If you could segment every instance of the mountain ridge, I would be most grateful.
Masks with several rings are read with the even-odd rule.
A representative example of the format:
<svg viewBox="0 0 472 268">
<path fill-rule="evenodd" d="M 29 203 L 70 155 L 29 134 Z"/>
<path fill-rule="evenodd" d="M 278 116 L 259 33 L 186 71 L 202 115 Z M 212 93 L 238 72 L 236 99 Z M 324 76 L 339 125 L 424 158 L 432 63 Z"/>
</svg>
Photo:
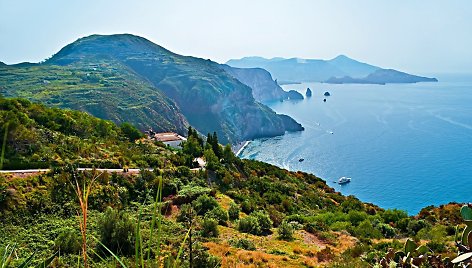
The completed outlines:
<svg viewBox="0 0 472 268">
<path fill-rule="evenodd" d="M 362 79 L 380 70 L 392 70 L 386 69 L 359 61 L 353 59 L 341 54 L 334 58 L 329 60 L 313 59 L 291 58 L 286 59 L 282 58 L 276 58 L 268 59 L 261 57 L 244 57 L 240 59 L 230 59 L 225 63 L 231 66 L 241 68 L 253 68 L 258 67 L 263 68 L 269 71 L 273 77 L 284 83 L 289 82 L 324 82 L 337 81 L 338 78 L 345 83 L 370 83 L 368 80 Z M 398 78 L 386 77 L 386 80 L 382 80 L 377 75 L 375 83 L 383 84 L 386 83 L 411 83 L 409 82 L 402 82 L 405 73 L 394 70 L 399 73 L 390 72 L 390 75 L 397 74 Z M 423 79 L 412 80 L 417 82 L 430 81 L 434 81 L 435 77 L 430 79 L 426 77 Z M 412 76 L 414 75 L 406 74 Z"/>
<path fill-rule="evenodd" d="M 120 72 L 135 79 L 134 95 L 128 100 L 121 100 L 126 103 L 140 100 L 145 101 L 138 94 L 145 86 L 151 96 L 154 90 L 161 101 L 175 103 L 170 108 L 174 118 L 181 116 L 179 132 L 185 131 L 187 121 L 202 133 L 211 133 L 216 131 L 222 142 L 234 143 L 239 141 L 261 137 L 281 135 L 288 131 L 300 131 L 304 128 L 290 117 L 278 115 L 268 107 L 255 101 L 250 88 L 222 70 L 218 63 L 208 60 L 176 54 L 142 37 L 129 34 L 119 35 L 93 35 L 81 38 L 63 48 L 43 63 L 37 65 L 6 68 L 11 73 L 0 73 L 0 81 L 8 86 L 0 88 L 0 93 L 10 97 L 18 96 L 41 101 L 46 93 L 57 100 L 65 107 L 70 107 L 74 103 L 67 94 L 61 94 L 59 89 L 75 77 L 55 77 L 54 73 L 65 71 L 76 74 L 80 71 L 83 77 L 79 84 L 81 89 L 73 88 L 83 94 L 82 90 L 92 84 L 97 86 L 99 90 L 112 94 L 119 99 L 115 89 L 127 90 L 124 77 L 117 79 L 114 72 Z M 8 82 L 16 76 L 18 72 L 28 72 L 26 68 L 38 68 L 56 79 L 42 84 L 43 80 L 38 77 L 32 77 L 32 85 L 26 90 L 24 84 L 16 80 L 16 88 L 11 87 Z M 120 107 L 103 101 L 110 99 L 97 100 L 93 93 L 79 96 L 82 101 L 97 102 L 98 109 L 87 110 L 92 114 L 102 118 L 99 107 L 110 109 L 113 115 L 105 118 L 118 122 L 125 116 L 126 112 L 120 112 Z M 148 127 L 157 127 L 164 130 L 158 119 L 152 125 L 136 124 L 142 131 Z M 141 107 L 141 116 L 152 107 Z M 40 84 L 43 92 L 31 87 Z M 130 117 L 132 123 L 136 123 L 137 118 Z M 57 86 L 51 90 L 52 85 Z"/>
</svg>

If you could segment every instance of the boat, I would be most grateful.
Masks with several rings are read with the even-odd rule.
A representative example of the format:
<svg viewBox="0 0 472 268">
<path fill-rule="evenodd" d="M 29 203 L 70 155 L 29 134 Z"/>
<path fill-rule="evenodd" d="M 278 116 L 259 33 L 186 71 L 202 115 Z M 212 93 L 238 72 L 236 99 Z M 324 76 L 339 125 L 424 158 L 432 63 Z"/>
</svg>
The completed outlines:
<svg viewBox="0 0 472 268">
<path fill-rule="evenodd" d="M 297 161 L 302 162 L 305 160 L 302 158 L 301 158 Z"/>
<path fill-rule="evenodd" d="M 338 184 L 345 184 L 350 182 L 351 180 L 351 178 L 349 177 L 344 177 L 344 176 L 340 178 L 339 177 Z"/>
</svg>

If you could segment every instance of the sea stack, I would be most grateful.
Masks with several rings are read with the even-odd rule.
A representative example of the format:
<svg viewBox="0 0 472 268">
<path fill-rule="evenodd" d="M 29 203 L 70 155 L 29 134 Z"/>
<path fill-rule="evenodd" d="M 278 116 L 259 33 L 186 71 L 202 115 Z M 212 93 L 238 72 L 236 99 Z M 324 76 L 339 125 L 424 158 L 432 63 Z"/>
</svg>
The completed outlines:
<svg viewBox="0 0 472 268">
<path fill-rule="evenodd" d="M 306 96 L 309 97 L 313 96 L 312 95 L 312 92 L 310 88 L 307 88 L 306 92 Z"/>
</svg>

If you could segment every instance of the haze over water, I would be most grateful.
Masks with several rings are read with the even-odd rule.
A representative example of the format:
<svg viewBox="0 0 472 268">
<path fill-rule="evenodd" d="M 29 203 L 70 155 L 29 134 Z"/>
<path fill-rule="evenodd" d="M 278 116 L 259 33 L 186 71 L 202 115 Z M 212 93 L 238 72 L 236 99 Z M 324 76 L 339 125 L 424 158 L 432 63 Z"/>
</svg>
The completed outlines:
<svg viewBox="0 0 472 268">
<path fill-rule="evenodd" d="M 440 83 L 403 84 L 391 85 L 333 85 L 317 83 L 309 83 L 283 86 L 285 90 L 296 89 L 304 95 L 307 87 L 312 89 L 313 97 L 297 102 L 291 101 L 271 103 L 270 107 L 279 113 L 290 115 L 305 127 L 305 131 L 272 138 L 255 140 L 242 152 L 241 157 L 260 160 L 291 170 L 300 170 L 314 174 L 326 180 L 329 185 L 346 195 L 354 195 L 364 202 L 371 202 L 384 208 L 396 208 L 406 210 L 410 214 L 415 214 L 424 206 L 444 204 L 454 201 L 463 202 L 471 202 L 472 163 L 472 77 L 459 76 L 443 77 L 439 76 Z M 352 177 L 352 182 L 342 186 L 333 182 L 342 176 Z M 331 95 L 324 104 L 323 100 L 325 91 L 329 91 Z M 304 158 L 304 162 L 299 162 L 299 158 Z"/>
</svg>

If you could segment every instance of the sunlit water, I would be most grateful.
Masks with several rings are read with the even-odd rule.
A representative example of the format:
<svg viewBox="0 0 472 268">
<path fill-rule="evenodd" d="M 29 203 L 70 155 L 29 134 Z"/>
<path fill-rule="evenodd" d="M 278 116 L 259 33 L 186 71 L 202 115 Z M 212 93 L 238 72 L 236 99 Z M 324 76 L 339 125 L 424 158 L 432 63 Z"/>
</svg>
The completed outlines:
<svg viewBox="0 0 472 268">
<path fill-rule="evenodd" d="M 414 214 L 425 206 L 444 204 L 452 201 L 465 202 L 472 201 L 472 79 L 444 78 L 439 77 L 441 82 L 400 85 L 333 85 L 314 83 L 284 86 L 284 90 L 295 89 L 305 94 L 306 87 L 312 88 L 313 96 L 298 102 L 288 101 L 269 104 L 276 112 L 290 115 L 305 127 L 305 131 L 267 139 L 254 140 L 242 153 L 240 157 L 260 160 L 291 170 L 300 170 L 312 173 L 326 180 L 329 185 L 346 195 L 354 195 L 363 201 L 374 203 L 385 208 L 399 208 Z M 333 183 L 341 176 L 352 177 L 352 182 L 344 185 Z M 325 91 L 331 92 L 330 98 L 322 96 Z M 299 162 L 302 157 L 305 161 Z"/>
</svg>

